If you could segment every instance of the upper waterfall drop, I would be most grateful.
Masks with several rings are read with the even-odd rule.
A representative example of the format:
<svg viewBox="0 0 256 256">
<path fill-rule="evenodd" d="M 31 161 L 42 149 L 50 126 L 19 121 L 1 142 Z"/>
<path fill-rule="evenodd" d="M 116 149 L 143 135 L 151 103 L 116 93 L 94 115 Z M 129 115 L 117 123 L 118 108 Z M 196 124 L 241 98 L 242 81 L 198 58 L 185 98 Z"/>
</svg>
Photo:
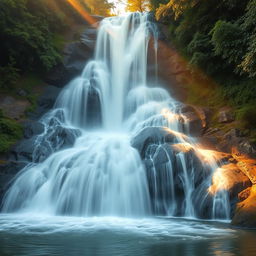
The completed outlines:
<svg viewBox="0 0 256 256">
<path fill-rule="evenodd" d="M 80 77 L 75 80 L 67 87 L 59 98 L 56 107 L 64 108 L 71 123 L 86 129 L 86 123 L 90 126 L 90 122 L 86 122 L 87 114 L 86 109 L 92 109 L 96 105 L 98 108 L 98 114 L 102 116 L 97 118 L 102 121 L 102 129 L 111 131 L 115 130 L 123 131 L 122 126 L 128 106 L 126 100 L 126 96 L 131 90 L 140 86 L 147 86 L 148 47 L 150 39 L 154 40 L 156 45 L 157 39 L 155 36 L 157 33 L 156 27 L 147 20 L 147 14 L 136 13 L 125 17 L 121 17 L 107 18 L 102 21 L 99 27 L 95 52 L 95 58 L 86 65 Z M 94 93 L 94 99 L 96 103 L 89 104 L 87 100 L 89 92 Z"/>
<path fill-rule="evenodd" d="M 154 23 L 150 22 L 147 14 L 135 13 L 125 17 L 113 17 L 104 19 L 99 26 L 94 59 L 87 63 L 81 75 L 77 77 L 66 86 L 58 98 L 53 110 L 40 119 L 45 128 L 43 133 L 36 137 L 32 163 L 26 166 L 17 176 L 4 198 L 3 211 L 14 212 L 43 213 L 53 215 L 92 216 L 127 216 L 131 217 L 157 215 L 215 218 L 229 218 L 228 197 L 226 190 L 211 196 L 208 190 L 212 181 L 212 176 L 218 165 L 214 158 L 198 148 L 196 142 L 188 133 L 186 118 L 182 113 L 181 104 L 170 97 L 169 93 L 155 84 L 156 76 L 148 80 L 148 54 L 151 41 L 153 41 L 153 54 L 157 55 L 157 29 Z M 74 144 L 66 146 L 70 136 L 74 139 Z M 50 157 L 45 157 L 45 151 L 51 152 Z M 151 63 L 156 70 L 158 63 Z"/>
</svg>

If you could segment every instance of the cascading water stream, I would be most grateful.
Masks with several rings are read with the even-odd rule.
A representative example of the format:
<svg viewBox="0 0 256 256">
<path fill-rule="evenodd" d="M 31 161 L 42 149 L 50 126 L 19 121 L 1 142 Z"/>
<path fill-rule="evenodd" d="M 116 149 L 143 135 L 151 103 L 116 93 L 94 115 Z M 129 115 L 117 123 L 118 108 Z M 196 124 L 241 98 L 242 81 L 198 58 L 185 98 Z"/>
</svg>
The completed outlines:
<svg viewBox="0 0 256 256">
<path fill-rule="evenodd" d="M 166 90 L 157 87 L 157 78 L 148 79 L 148 51 L 150 40 L 154 40 L 155 55 L 157 51 L 157 31 L 155 25 L 149 21 L 146 14 L 135 13 L 125 17 L 106 18 L 100 23 L 94 60 L 87 63 L 82 74 L 64 88 L 56 103 L 55 108 L 41 119 L 45 127 L 45 132 L 36 138 L 33 162 L 20 172 L 5 195 L 3 207 L 3 212 L 23 212 L 44 213 L 52 215 L 95 216 L 140 216 L 159 215 L 218 218 L 229 219 L 228 198 L 227 193 L 223 191 L 214 196 L 210 196 L 208 191 L 213 173 L 219 167 L 210 155 L 205 162 L 201 160 L 202 152 L 197 147 L 193 138 L 184 134 L 186 130 L 186 119 L 180 111 L 180 104 L 171 98 Z M 150 142 L 141 152 L 134 145 L 137 137 L 148 129 L 161 128 L 168 138 L 172 136 L 172 141 L 160 138 Z M 66 129 L 76 139 L 75 144 L 63 150 L 61 147 Z M 174 146 L 190 145 L 193 150 L 188 154 L 182 151 L 176 152 Z M 43 149 L 52 152 L 51 156 L 44 160 Z M 60 130 L 61 136 L 54 136 L 55 130 Z"/>
</svg>

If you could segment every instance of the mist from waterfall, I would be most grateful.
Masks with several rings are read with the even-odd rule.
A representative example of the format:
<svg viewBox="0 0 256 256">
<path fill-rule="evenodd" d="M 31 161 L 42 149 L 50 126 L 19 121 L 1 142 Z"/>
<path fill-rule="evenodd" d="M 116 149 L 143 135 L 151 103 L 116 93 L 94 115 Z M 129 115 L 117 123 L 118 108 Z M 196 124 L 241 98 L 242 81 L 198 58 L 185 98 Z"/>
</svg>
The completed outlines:
<svg viewBox="0 0 256 256">
<path fill-rule="evenodd" d="M 165 89 L 159 87 L 157 76 L 157 63 L 149 63 L 149 53 L 154 55 L 152 59 L 156 60 L 157 53 L 158 31 L 156 25 L 149 20 L 147 14 L 135 13 L 125 17 L 113 17 L 104 19 L 99 26 L 94 59 L 87 63 L 81 75 L 77 77 L 66 86 L 58 98 L 53 109 L 39 120 L 44 124 L 44 133 L 36 137 L 33 161 L 18 174 L 4 197 L 3 212 L 36 213 L 54 215 L 83 216 L 112 216 L 133 217 L 159 215 L 191 217 L 195 218 L 200 217 L 228 219 L 230 214 L 228 194 L 225 190 L 211 196 L 208 190 L 212 181 L 212 175 L 219 166 L 212 155 L 204 156 L 195 139 L 188 134 L 186 117 L 182 115 L 181 104 L 173 99 Z M 141 152 L 134 146 L 139 135 L 153 127 L 162 129 L 166 136 L 172 137 L 172 141 L 159 139 L 151 142 Z M 64 136 L 54 136 L 54 132 L 59 129 L 70 132 L 75 139 L 74 145 L 60 150 Z M 178 152 L 173 148 L 188 145 L 193 149 L 189 154 L 182 150 Z M 45 150 L 52 152 L 50 156 L 44 160 L 43 143 Z M 159 157 L 165 160 L 159 166 Z M 154 49 L 149 52 L 149 47 Z"/>
</svg>

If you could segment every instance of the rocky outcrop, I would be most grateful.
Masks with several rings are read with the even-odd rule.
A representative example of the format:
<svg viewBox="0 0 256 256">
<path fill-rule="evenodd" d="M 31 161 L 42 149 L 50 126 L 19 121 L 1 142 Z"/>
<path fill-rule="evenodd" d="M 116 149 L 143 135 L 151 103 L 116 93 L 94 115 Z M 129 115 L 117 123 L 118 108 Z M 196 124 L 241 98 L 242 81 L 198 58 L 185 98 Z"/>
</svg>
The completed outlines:
<svg viewBox="0 0 256 256">
<path fill-rule="evenodd" d="M 19 120 L 19 119 L 24 118 L 27 108 L 31 105 L 30 104 L 27 100 L 17 99 L 11 96 L 0 96 L 0 108 L 5 116 L 12 119 Z"/>
<path fill-rule="evenodd" d="M 166 128 L 160 127 L 146 127 L 134 137 L 131 141 L 131 145 L 138 150 L 142 158 L 143 159 L 144 159 L 146 150 L 151 144 L 171 143 L 177 143 L 179 142 L 179 138 L 186 139 L 186 136 L 182 134 L 173 131 Z"/>
<path fill-rule="evenodd" d="M 216 172 L 213 176 L 212 186 L 208 189 L 212 194 L 216 194 L 220 191 L 225 190 L 229 191 L 231 198 L 237 197 L 238 194 L 252 185 L 249 178 L 242 172 L 236 164 L 230 164 L 224 165 L 216 171 Z"/>
<path fill-rule="evenodd" d="M 230 109 L 224 108 L 226 109 L 221 109 L 218 114 L 218 122 L 221 123 L 229 123 L 234 121 L 235 119 L 234 113 L 233 113 L 231 109 Z"/>
<path fill-rule="evenodd" d="M 82 72 L 86 64 L 86 62 L 90 60 L 93 56 L 95 46 L 96 42 L 97 32 L 97 28 L 89 27 L 82 33 L 79 41 L 69 43 L 66 46 L 63 53 L 64 57 L 63 58 L 63 63 L 58 64 L 55 68 L 52 69 L 47 76 L 45 80 L 48 83 L 55 86 L 62 87 L 66 84 L 73 78 L 78 75 Z"/>
<path fill-rule="evenodd" d="M 233 158 L 237 161 L 237 165 L 242 172 L 249 178 L 253 185 L 255 185 L 256 183 L 256 160 L 254 159 L 248 158 L 248 156 L 241 154 L 238 150 L 234 148 L 232 154 Z"/>
<path fill-rule="evenodd" d="M 235 214 L 232 220 L 232 225 L 237 226 L 251 228 L 255 228 L 256 226 L 256 185 L 253 185 L 251 188 L 246 190 L 242 192 L 242 196 L 240 193 L 240 198 L 244 199 L 247 195 L 248 196 L 246 199 L 239 203 L 237 205 L 236 209 Z"/>
</svg>

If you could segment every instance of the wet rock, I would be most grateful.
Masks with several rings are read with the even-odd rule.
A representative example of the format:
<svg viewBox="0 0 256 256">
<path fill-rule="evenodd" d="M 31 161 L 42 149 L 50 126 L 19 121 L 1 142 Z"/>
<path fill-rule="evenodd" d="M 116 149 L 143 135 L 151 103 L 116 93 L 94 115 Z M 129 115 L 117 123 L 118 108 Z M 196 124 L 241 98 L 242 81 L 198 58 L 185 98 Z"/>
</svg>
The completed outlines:
<svg viewBox="0 0 256 256">
<path fill-rule="evenodd" d="M 169 162 L 172 160 L 173 160 L 173 156 L 174 154 L 173 149 L 170 144 L 165 143 L 159 145 L 153 144 L 148 147 L 146 152 L 145 155 L 145 160 L 147 164 L 148 167 L 152 167 L 154 165 L 155 167 L 160 166 Z"/>
<path fill-rule="evenodd" d="M 73 73 L 70 73 L 63 63 L 59 63 L 59 64 L 52 68 L 50 72 L 48 73 L 44 79 L 45 82 L 54 86 L 61 88 L 63 87 L 71 81 L 75 76 Z"/>
<path fill-rule="evenodd" d="M 188 132 L 191 136 L 198 137 L 202 136 L 207 127 L 208 123 L 209 116 L 210 114 L 210 110 L 206 108 L 202 108 L 194 106 L 184 104 L 181 108 L 181 114 L 185 116 L 187 118 L 185 118 L 188 125 Z"/>
<path fill-rule="evenodd" d="M 146 151 L 148 147 L 152 144 L 157 144 L 157 145 L 165 143 L 177 143 L 178 141 L 178 135 L 180 135 L 168 129 L 160 127 L 146 127 L 133 138 L 132 137 L 131 143 L 132 147 L 136 148 L 139 152 L 142 158 L 144 159 L 145 157 Z"/>
<path fill-rule="evenodd" d="M 235 209 L 235 214 L 232 220 L 232 225 L 242 227 L 252 228 L 256 228 L 256 203 L 255 205 L 256 199 L 256 185 L 255 185 L 251 187 L 250 194 L 247 199 L 237 204 L 236 211 Z"/>
<path fill-rule="evenodd" d="M 0 164 L 0 204 L 1 206 L 1 202 L 4 195 L 9 186 L 9 185 L 18 172 L 24 168 L 27 164 L 26 162 L 18 162 L 12 161 L 4 164 Z"/>
<path fill-rule="evenodd" d="M 91 58 L 93 57 L 93 52 L 92 48 L 85 44 L 80 42 L 75 42 L 68 45 L 65 51 L 66 55 L 64 59 L 64 65 L 68 72 L 74 76 L 79 75 L 83 70 L 87 61 Z"/>
<path fill-rule="evenodd" d="M 24 161 L 31 162 L 33 159 L 33 153 L 35 146 L 35 142 L 34 138 L 30 138 L 32 139 L 24 140 L 22 141 L 11 150 L 11 155 L 10 153 L 11 159 L 13 159 L 16 161 Z"/>
<path fill-rule="evenodd" d="M 89 28 L 85 30 L 81 35 L 81 42 L 88 47 L 93 51 L 94 50 L 97 38 L 97 29 L 93 28 Z"/>
<path fill-rule="evenodd" d="M 54 86 L 47 86 L 42 96 L 39 97 L 36 111 L 32 112 L 34 113 L 29 113 L 29 118 L 36 120 L 40 118 L 41 118 L 41 116 L 53 108 L 57 98 L 59 95 L 61 91 L 61 89 Z"/>
<path fill-rule="evenodd" d="M 33 155 L 33 161 L 36 162 L 41 162 L 48 158 L 51 154 L 57 151 L 72 147 L 76 141 L 77 137 L 81 135 L 80 131 L 76 129 L 71 129 L 65 128 L 61 126 L 54 127 L 49 129 L 45 135 L 36 141 L 36 144 L 34 148 Z"/>
<path fill-rule="evenodd" d="M 198 137 L 202 135 L 204 129 L 202 121 L 198 115 L 194 112 L 188 112 L 190 113 L 186 113 L 182 114 L 186 117 L 186 122 L 188 126 L 188 134 L 194 137 Z"/>
<path fill-rule="evenodd" d="M 69 82 L 82 72 L 86 64 L 86 62 L 92 58 L 94 53 L 94 49 L 96 44 L 97 32 L 97 28 L 89 27 L 81 34 L 80 41 L 71 43 L 67 45 L 63 52 L 64 56 L 64 61 L 55 66 L 48 74 L 45 79 L 46 82 L 52 85 L 59 87 L 63 87 Z M 96 17 L 95 20 L 100 20 L 100 17 Z"/>
<path fill-rule="evenodd" d="M 28 139 L 36 135 L 42 134 L 44 131 L 44 126 L 41 122 L 33 121 L 29 121 L 24 124 L 23 135 L 24 133 L 24 138 Z"/>
<path fill-rule="evenodd" d="M 36 162 L 41 162 L 43 161 L 56 151 L 71 147 L 73 146 L 75 142 L 77 137 L 81 135 L 80 131 L 76 129 L 70 129 L 60 126 L 53 126 L 48 129 L 43 136 L 34 136 L 28 139 L 24 139 L 11 150 L 10 159 L 15 161 Z"/>
<path fill-rule="evenodd" d="M 219 123 L 229 123 L 234 121 L 235 119 L 234 113 L 229 109 L 224 109 L 220 111 L 218 115 L 218 119 Z"/>
</svg>

